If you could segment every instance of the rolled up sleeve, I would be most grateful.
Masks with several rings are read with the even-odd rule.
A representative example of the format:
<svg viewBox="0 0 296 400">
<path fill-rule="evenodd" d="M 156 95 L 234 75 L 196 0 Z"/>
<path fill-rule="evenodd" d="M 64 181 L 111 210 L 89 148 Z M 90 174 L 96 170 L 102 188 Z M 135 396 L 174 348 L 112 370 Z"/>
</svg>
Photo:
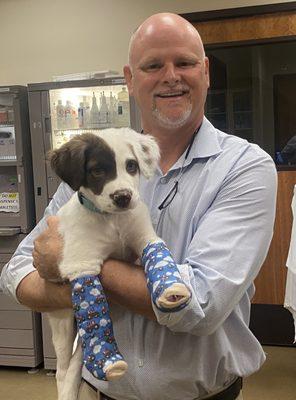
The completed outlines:
<svg viewBox="0 0 296 400">
<path fill-rule="evenodd" d="M 19 284 L 28 274 L 34 271 L 32 253 L 34 245 L 34 240 L 46 229 L 47 225 L 46 220 L 49 216 L 56 215 L 59 208 L 68 201 L 73 194 L 72 189 L 63 182 L 59 187 L 53 198 L 46 209 L 43 217 L 30 234 L 25 237 L 16 250 L 11 259 L 3 268 L 0 278 L 0 288 L 4 293 L 12 296 L 17 302 L 16 291 Z"/>
<path fill-rule="evenodd" d="M 277 181 L 277 175 L 273 161 L 266 155 L 260 155 L 256 158 L 242 157 L 239 162 L 228 175 L 224 181 L 213 202 L 203 216 L 199 220 L 191 242 L 187 250 L 185 263 L 178 265 L 180 273 L 192 292 L 192 299 L 188 307 L 173 313 L 164 313 L 154 308 L 158 322 L 176 332 L 185 332 L 200 336 L 209 335 L 216 331 L 231 313 L 251 286 L 259 271 L 267 254 L 273 232 L 275 213 Z"/>
</svg>

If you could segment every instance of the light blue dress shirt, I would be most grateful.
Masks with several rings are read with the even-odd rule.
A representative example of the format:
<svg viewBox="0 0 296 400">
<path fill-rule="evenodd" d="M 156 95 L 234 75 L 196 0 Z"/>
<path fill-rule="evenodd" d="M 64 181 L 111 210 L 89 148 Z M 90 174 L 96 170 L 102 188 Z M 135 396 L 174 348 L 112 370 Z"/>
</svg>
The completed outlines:
<svg viewBox="0 0 296 400">
<path fill-rule="evenodd" d="M 205 117 L 203 123 L 185 160 L 185 152 L 165 176 L 159 169 L 152 180 L 141 179 L 141 194 L 150 210 L 153 223 L 158 233 L 166 242 L 174 257 L 183 278 L 191 288 L 193 296 L 190 306 L 175 313 L 162 313 L 159 309 L 154 309 L 158 322 L 154 322 L 118 306 L 112 308 L 115 337 L 129 367 L 126 376 L 114 382 L 98 382 L 84 369 L 84 377 L 106 394 L 118 400 L 190 400 L 204 397 L 209 393 L 218 391 L 238 376 L 247 376 L 258 370 L 266 358 L 259 343 L 248 328 L 250 313 L 250 301 L 254 294 L 253 282 L 266 256 L 272 236 L 275 212 L 277 175 L 272 158 L 256 145 L 234 136 L 228 135 L 215 129 Z M 1 280 L 3 288 L 15 297 L 15 291 L 20 280 L 33 270 L 31 253 L 34 239 L 46 227 L 44 218 L 29 236 L 21 244 L 12 259 L 2 272 Z M 67 185 L 62 184 L 45 212 L 45 216 L 53 214 L 74 194 Z M 176 196 L 166 209 L 159 211 L 158 207 L 171 190 L 183 164 L 184 166 Z"/>
</svg>

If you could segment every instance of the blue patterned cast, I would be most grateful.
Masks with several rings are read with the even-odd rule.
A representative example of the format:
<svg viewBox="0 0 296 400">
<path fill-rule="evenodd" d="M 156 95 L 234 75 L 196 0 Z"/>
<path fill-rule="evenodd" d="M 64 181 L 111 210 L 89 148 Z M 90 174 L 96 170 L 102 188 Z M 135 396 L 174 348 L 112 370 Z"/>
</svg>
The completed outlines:
<svg viewBox="0 0 296 400">
<path fill-rule="evenodd" d="M 189 303 L 192 296 L 191 292 L 182 279 L 176 264 L 166 244 L 162 241 L 154 241 L 156 242 L 151 242 L 144 248 L 141 260 L 141 264 L 143 265 L 145 270 L 148 288 L 153 302 L 157 308 L 164 312 L 176 312 L 186 307 Z"/>
<path fill-rule="evenodd" d="M 107 301 L 100 281 L 97 276 L 88 275 L 71 280 L 72 294 L 72 303 L 76 319 L 79 336 L 81 340 L 83 353 L 83 363 L 89 372 L 96 378 L 102 380 L 112 380 L 118 378 L 124 374 L 127 368 L 127 365 L 118 349 L 114 334 Z"/>
</svg>

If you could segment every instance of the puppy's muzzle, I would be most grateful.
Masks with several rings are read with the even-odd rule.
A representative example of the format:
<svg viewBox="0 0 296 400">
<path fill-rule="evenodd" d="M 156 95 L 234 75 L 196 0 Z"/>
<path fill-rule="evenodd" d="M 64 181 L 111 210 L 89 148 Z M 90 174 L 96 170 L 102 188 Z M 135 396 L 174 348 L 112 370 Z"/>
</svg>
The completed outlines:
<svg viewBox="0 0 296 400">
<path fill-rule="evenodd" d="M 111 194 L 110 193 L 110 197 L 115 205 L 120 208 L 123 209 L 127 208 L 129 205 L 132 198 L 132 192 L 129 190 L 118 190 Z"/>
</svg>

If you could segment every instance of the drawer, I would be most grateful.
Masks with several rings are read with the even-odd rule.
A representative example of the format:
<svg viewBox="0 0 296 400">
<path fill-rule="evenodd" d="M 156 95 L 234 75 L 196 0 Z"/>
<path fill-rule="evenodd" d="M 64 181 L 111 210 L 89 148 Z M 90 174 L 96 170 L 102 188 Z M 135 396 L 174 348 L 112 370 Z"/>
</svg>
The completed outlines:
<svg viewBox="0 0 296 400">
<path fill-rule="evenodd" d="M 27 311 L 21 310 L 23 311 L 0 311 L 0 329 L 31 329 L 33 328 L 32 319 L 32 313 L 31 311 Z"/>
<path fill-rule="evenodd" d="M 26 307 L 16 302 L 12 297 L 0 292 L 0 310 L 24 310 L 29 311 L 29 308 Z"/>
<path fill-rule="evenodd" d="M 23 348 L 30 348 L 30 349 L 34 347 L 34 343 L 33 332 L 32 330 L 22 330 L 4 329 L 0 329 L 0 347 Z"/>
<path fill-rule="evenodd" d="M 35 350 L 33 349 L 18 349 L 12 348 L 0 347 L 0 355 L 5 355 L 16 356 L 20 355 L 25 356 L 34 356 Z M 0 364 L 1 366 L 1 361 Z"/>
</svg>

